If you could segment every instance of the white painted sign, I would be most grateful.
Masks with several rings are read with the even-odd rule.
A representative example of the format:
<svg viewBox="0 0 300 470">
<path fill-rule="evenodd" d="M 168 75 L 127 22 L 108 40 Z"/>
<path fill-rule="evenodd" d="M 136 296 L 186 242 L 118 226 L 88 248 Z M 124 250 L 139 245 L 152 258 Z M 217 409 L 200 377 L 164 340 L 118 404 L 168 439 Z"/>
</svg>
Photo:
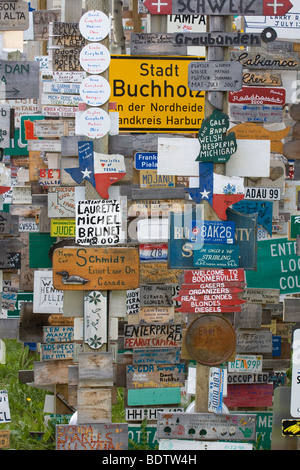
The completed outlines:
<svg viewBox="0 0 300 470">
<path fill-rule="evenodd" d="M 8 394 L 7 390 L 0 390 L 0 424 L 3 423 L 11 422 L 11 418 L 9 405 Z"/>
<path fill-rule="evenodd" d="M 291 393 L 290 412 L 291 416 L 295 418 L 300 418 L 300 329 L 297 329 L 294 331 L 292 348 L 293 349 L 292 360 L 292 370 L 291 389 Z"/>
<path fill-rule="evenodd" d="M 227 369 L 222 369 L 215 367 L 211 367 L 209 371 L 209 380 L 208 403 L 208 411 L 217 414 L 223 414 L 223 397 L 227 395 Z"/>
<path fill-rule="evenodd" d="M 54 188 L 48 187 L 48 217 L 75 217 L 75 187 L 60 187 Z"/>
<path fill-rule="evenodd" d="M 90 108 L 85 111 L 79 116 L 78 121 L 78 129 L 80 129 L 80 133 L 92 139 L 99 139 L 105 136 L 109 132 L 110 126 L 110 118 L 108 114 L 103 109 L 94 107 L 96 108 Z"/>
<path fill-rule="evenodd" d="M 84 298 L 84 342 L 88 344 L 91 349 L 99 349 L 103 344 L 107 342 L 107 292 L 93 291 L 88 293 Z"/>
<path fill-rule="evenodd" d="M 90 10 L 83 15 L 80 20 L 79 24 L 79 28 L 81 33 L 84 38 L 91 42 L 96 41 L 100 41 L 106 37 L 109 33 L 110 27 L 110 21 L 108 17 L 102 11 L 94 10 Z"/>
<path fill-rule="evenodd" d="M 195 161 L 199 154 L 200 150 L 200 144 L 198 139 L 182 138 L 158 138 L 158 150 L 157 173 L 159 175 L 195 176 L 199 176 L 199 162 Z"/>
<path fill-rule="evenodd" d="M 294 5 L 286 15 L 282 16 L 277 15 L 269 16 L 244 16 L 245 24 L 245 32 L 249 33 L 258 32 L 262 32 L 266 28 L 272 28 L 276 30 L 278 40 L 286 39 L 290 39 L 296 42 L 299 40 L 299 17 L 300 13 L 299 4 L 297 1 L 291 1 Z M 269 2 L 276 4 L 279 8 L 283 2 L 280 1 Z"/>
<path fill-rule="evenodd" d="M 53 285 L 53 272 L 49 270 L 50 271 L 38 271 L 37 269 L 34 273 L 33 313 L 48 313 L 52 314 L 63 313 L 63 291 L 56 290 Z"/>
<path fill-rule="evenodd" d="M 81 98 L 84 102 L 90 106 L 100 106 L 107 102 L 110 96 L 111 90 L 109 82 L 103 77 L 98 75 L 92 75 L 83 80 L 80 86 L 80 94 Z"/>
<path fill-rule="evenodd" d="M 103 44 L 97 43 L 90 43 L 84 47 L 81 51 L 80 56 L 80 64 L 85 71 L 90 74 L 100 74 L 104 72 L 109 66 L 111 58 L 110 54 L 107 48 Z"/>
<path fill-rule="evenodd" d="M 226 176 L 252 177 L 270 177 L 270 140 L 249 140 L 237 139 L 237 152 L 233 154 L 225 165 L 226 167 Z"/>
<path fill-rule="evenodd" d="M 76 206 L 76 243 L 83 245 L 95 245 L 100 246 L 111 245 L 115 245 L 121 242 L 121 229 L 122 217 L 120 203 L 116 200 L 108 199 L 110 200 L 87 200 L 79 201 Z"/>
</svg>

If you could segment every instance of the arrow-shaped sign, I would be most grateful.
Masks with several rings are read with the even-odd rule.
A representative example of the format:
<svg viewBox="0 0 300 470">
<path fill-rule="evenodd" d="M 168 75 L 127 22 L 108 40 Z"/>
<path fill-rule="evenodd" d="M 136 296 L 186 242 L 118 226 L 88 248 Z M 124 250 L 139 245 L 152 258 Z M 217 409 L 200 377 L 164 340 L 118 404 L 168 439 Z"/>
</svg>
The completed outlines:
<svg viewBox="0 0 300 470">
<path fill-rule="evenodd" d="M 283 16 L 289 12 L 293 5 L 289 0 L 204 0 L 174 0 L 145 0 L 144 3 L 145 6 L 151 14 L 156 14 L 167 15 L 171 14 L 194 15 L 206 15 L 210 16 L 219 15 L 231 16 L 235 15 L 248 16 Z"/>
</svg>

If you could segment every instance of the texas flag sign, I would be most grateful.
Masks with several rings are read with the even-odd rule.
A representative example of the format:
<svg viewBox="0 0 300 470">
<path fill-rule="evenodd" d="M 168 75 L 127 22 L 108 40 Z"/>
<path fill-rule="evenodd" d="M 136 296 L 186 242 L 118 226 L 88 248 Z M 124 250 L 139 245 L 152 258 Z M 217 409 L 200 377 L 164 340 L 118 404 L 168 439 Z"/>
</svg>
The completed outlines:
<svg viewBox="0 0 300 470">
<path fill-rule="evenodd" d="M 81 184 L 83 180 L 89 181 L 103 199 L 109 199 L 108 188 L 113 184 L 122 179 L 126 173 L 126 169 L 124 160 L 124 156 L 118 154 L 110 155 L 97 153 L 93 151 L 93 143 L 90 141 L 83 141 L 78 143 L 79 168 L 64 169 L 74 180 L 77 184 Z"/>
<path fill-rule="evenodd" d="M 199 162 L 199 183 L 198 187 L 192 188 L 185 188 L 185 191 L 188 192 L 192 200 L 198 204 L 205 200 L 210 204 L 217 215 L 222 220 L 227 220 L 227 216 L 226 211 L 228 207 L 240 201 L 244 198 L 244 179 L 240 177 L 231 177 L 217 174 L 213 172 L 213 163 L 209 162 Z"/>
</svg>

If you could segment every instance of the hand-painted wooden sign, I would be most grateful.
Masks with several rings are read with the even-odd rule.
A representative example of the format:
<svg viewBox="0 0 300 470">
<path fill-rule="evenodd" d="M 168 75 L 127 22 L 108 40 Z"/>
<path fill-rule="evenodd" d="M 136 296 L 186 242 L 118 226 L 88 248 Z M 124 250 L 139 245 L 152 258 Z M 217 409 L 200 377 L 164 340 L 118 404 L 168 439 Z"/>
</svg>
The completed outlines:
<svg viewBox="0 0 300 470">
<path fill-rule="evenodd" d="M 43 343 L 69 343 L 74 341 L 74 327 L 72 326 L 44 326 L 43 329 Z"/>
<path fill-rule="evenodd" d="M 242 86 L 242 66 L 239 62 L 229 61 L 223 61 L 199 62 L 191 61 L 188 68 L 188 87 L 193 91 L 203 90 L 206 91 L 227 91 L 240 90 Z"/>
<path fill-rule="evenodd" d="M 51 217 L 75 217 L 75 187 L 59 187 L 55 188 L 49 187 L 48 190 L 48 215 L 51 219 Z"/>
<path fill-rule="evenodd" d="M 34 273 L 34 286 L 33 309 L 33 313 L 62 313 L 63 309 L 63 292 L 54 288 L 53 283 L 53 275 L 52 271 L 42 271 L 36 270 Z"/>
<path fill-rule="evenodd" d="M 244 200 L 248 199 L 263 200 L 275 201 L 281 199 L 281 195 L 280 188 L 274 188 L 254 187 L 245 187 L 245 196 Z"/>
<path fill-rule="evenodd" d="M 264 72 L 257 71 L 254 71 L 250 72 L 244 72 L 242 77 L 243 85 L 250 86 L 260 87 L 264 86 L 281 87 L 282 85 L 282 79 L 280 74 L 276 73 Z"/>
<path fill-rule="evenodd" d="M 152 388 L 184 387 L 185 382 L 185 364 L 179 364 L 157 365 L 151 364 L 147 365 L 127 365 L 127 389 Z"/>
<path fill-rule="evenodd" d="M 55 250 L 53 256 L 53 281 L 56 288 L 66 290 L 115 290 L 134 289 L 138 287 L 139 283 L 139 254 L 137 249 L 133 248 L 66 248 Z"/>
<path fill-rule="evenodd" d="M 256 406 L 258 402 L 262 406 L 272 406 L 273 398 L 273 384 L 243 384 L 245 385 L 237 384 L 228 384 L 227 389 L 228 392 L 226 397 L 224 397 L 224 403 L 229 407 L 247 407 Z"/>
<path fill-rule="evenodd" d="M 181 358 L 181 348 L 161 348 L 157 349 L 153 348 L 147 348 L 143 349 L 141 348 L 139 349 L 133 349 L 132 359 L 132 363 L 137 365 L 142 364 L 176 364 L 180 362 Z"/>
<path fill-rule="evenodd" d="M 93 291 L 87 294 L 84 298 L 84 342 L 88 344 L 91 349 L 98 349 L 107 342 L 107 292 Z"/>
<path fill-rule="evenodd" d="M 176 312 L 185 313 L 211 314 L 231 313 L 236 312 L 241 312 L 241 306 L 237 305 L 221 305 L 221 301 L 213 301 L 215 302 L 209 301 L 184 301 L 184 299 L 181 303 L 181 307 L 176 309 Z"/>
<path fill-rule="evenodd" d="M 200 3 L 195 1 L 179 0 L 166 0 L 165 2 L 150 0 L 145 0 L 144 4 L 151 14 L 162 14 L 166 15 L 177 14 L 192 15 L 192 14 L 213 16 L 214 15 L 230 15 L 253 16 L 271 16 L 276 15 L 283 16 L 290 11 L 293 6 L 290 0 L 284 0 L 280 3 L 274 2 L 269 4 L 267 0 L 243 0 L 240 2 L 226 2 L 225 0 L 221 3 L 216 0 L 204 0 Z"/>
<path fill-rule="evenodd" d="M 0 82 L 3 84 L 1 90 L 3 90 L 3 96 L 1 92 L 1 98 L 6 100 L 15 99 L 39 98 L 39 66 L 38 62 L 30 61 L 8 61 L 0 60 Z"/>
<path fill-rule="evenodd" d="M 233 51 L 235 52 L 231 52 L 231 61 L 237 61 L 245 68 L 251 70 L 279 70 L 283 71 L 287 70 L 292 71 L 296 71 L 300 69 L 300 61 L 298 55 L 299 54 L 291 53 L 287 56 L 279 55 L 268 53 L 242 52 L 244 51 L 239 52 Z"/>
<path fill-rule="evenodd" d="M 108 200 L 89 200 L 79 201 L 76 205 L 76 242 L 80 245 L 115 245 L 121 242 L 121 213 L 120 202 L 110 199 Z"/>
<path fill-rule="evenodd" d="M 282 130 L 273 131 L 265 128 L 259 124 L 253 123 L 243 123 L 235 126 L 231 129 L 235 134 L 238 140 L 242 139 L 251 140 L 251 139 L 258 140 L 271 140 L 271 152 L 283 153 L 283 140 L 287 137 L 289 133 L 291 128 L 287 127 Z M 273 175 L 273 179 L 276 179 Z"/>
<path fill-rule="evenodd" d="M 60 181 L 61 183 L 60 176 L 60 169 L 40 169 L 39 172 L 39 185 L 48 187 L 51 186 L 60 186 Z"/>
<path fill-rule="evenodd" d="M 259 46 L 261 43 L 261 34 L 253 33 L 249 34 L 241 33 L 211 32 L 207 33 L 193 33 L 188 31 L 173 34 L 173 43 L 177 45 L 194 46 L 214 47 L 218 47 L 243 46 Z"/>
<path fill-rule="evenodd" d="M 229 441 L 234 440 L 251 440 L 255 439 L 256 427 L 256 414 L 231 414 L 224 416 L 217 415 L 213 413 L 166 413 L 158 413 L 157 434 L 159 439 L 167 438 L 168 439 L 208 440 L 216 439 Z"/>
<path fill-rule="evenodd" d="M 211 221 L 196 221 L 192 221 L 192 225 L 190 235 L 191 241 L 196 243 L 223 244 L 234 244 L 235 238 L 235 222 Z"/>
<path fill-rule="evenodd" d="M 149 284 L 147 285 L 140 285 L 140 307 L 159 306 L 173 306 L 172 299 L 172 285 L 156 284 Z"/>
<path fill-rule="evenodd" d="M 187 46 L 180 44 L 176 44 L 173 40 L 173 35 L 169 33 L 131 33 L 130 38 L 130 51 L 131 55 L 155 55 L 157 54 L 161 56 L 168 55 L 187 55 Z"/>
<path fill-rule="evenodd" d="M 73 178 L 76 183 L 81 184 L 85 180 L 89 181 L 95 188 L 101 197 L 105 199 L 109 199 L 108 189 L 111 185 L 121 180 L 126 175 L 126 169 L 123 155 L 115 154 L 111 155 L 101 154 L 93 151 L 93 142 L 89 141 L 78 142 L 79 168 L 71 168 L 64 170 Z"/>
<path fill-rule="evenodd" d="M 175 404 L 179 405 L 181 400 L 180 397 L 180 387 L 158 388 L 133 389 L 127 391 L 127 401 L 129 406 L 140 406 L 147 405 L 145 406 L 158 405 L 168 405 Z"/>
<path fill-rule="evenodd" d="M 246 330 L 244 331 L 237 331 L 236 338 L 236 352 L 239 354 L 257 353 L 261 354 L 266 353 L 272 353 L 272 331 L 266 331 Z"/>
<path fill-rule="evenodd" d="M 182 324 L 165 324 L 153 323 L 155 324 L 139 325 L 125 325 L 124 336 L 125 336 L 124 347 L 129 349 L 136 348 L 146 348 L 177 347 L 181 345 L 182 335 Z"/>
<path fill-rule="evenodd" d="M 213 112 L 202 124 L 198 134 L 198 138 L 200 143 L 200 153 L 195 161 L 221 163 L 226 163 L 229 159 L 231 155 L 237 151 L 237 147 L 236 138 L 234 132 L 231 132 L 226 136 L 229 126 L 229 117 L 218 110 L 214 110 Z"/>
<path fill-rule="evenodd" d="M 245 289 L 242 296 L 240 296 L 248 302 L 248 303 L 269 304 L 278 304 L 279 302 L 279 289 L 274 289 L 252 288 L 245 288 Z"/>
<path fill-rule="evenodd" d="M 230 117 L 233 121 L 240 122 L 254 122 L 277 123 L 282 122 L 283 107 L 274 105 L 254 105 L 230 104 Z"/>
<path fill-rule="evenodd" d="M 258 87 L 250 87 L 244 86 L 238 91 L 229 91 L 228 96 L 229 103 L 238 104 L 248 104 L 269 105 L 273 105 L 284 106 L 286 102 L 286 92 L 285 88 Z"/>
<path fill-rule="evenodd" d="M 169 175 L 159 175 L 156 170 L 142 170 L 139 172 L 140 176 L 140 187 L 143 188 L 164 188 L 175 187 L 175 176 Z"/>
<path fill-rule="evenodd" d="M 6 1 L 2 0 L 0 7 L 0 31 L 26 31 L 29 27 L 29 11 L 28 2 L 21 0 L 10 0 Z"/>
<path fill-rule="evenodd" d="M 60 360 L 69 360 L 74 358 L 74 343 L 63 343 L 59 344 L 41 344 L 41 360 L 43 361 Z"/>
<path fill-rule="evenodd" d="M 213 267 L 226 268 L 233 267 L 239 268 L 239 247 L 236 245 L 234 246 L 210 244 L 203 245 L 203 246 L 195 244 L 193 252 L 194 256 L 194 267 Z"/>
<path fill-rule="evenodd" d="M 241 282 L 245 282 L 245 274 L 244 269 L 203 269 L 199 270 L 185 270 L 184 275 L 184 280 L 185 284 L 214 283 L 223 282 L 221 283 Z"/>
<path fill-rule="evenodd" d="M 56 430 L 56 450 L 99 450 L 107 451 L 128 450 L 128 424 L 101 424 L 95 423 L 87 425 L 57 425 Z"/>
<path fill-rule="evenodd" d="M 184 296 L 201 296 L 205 295 L 228 294 L 237 294 L 245 291 L 242 287 L 235 287 L 231 287 L 230 283 L 227 284 L 223 283 L 208 283 L 206 284 L 202 284 L 197 287 L 192 287 L 191 285 L 183 284 L 180 288 L 178 295 L 174 300 L 180 301 L 188 299 Z"/>
<path fill-rule="evenodd" d="M 160 306 L 153 306 L 149 307 L 140 307 L 138 314 L 128 315 L 128 324 L 135 324 L 140 323 L 144 324 L 157 323 L 169 323 L 174 321 L 174 307 L 166 306 L 168 307 Z"/>
<path fill-rule="evenodd" d="M 138 170 L 153 169 L 157 169 L 157 152 L 136 152 L 134 156 L 135 168 Z"/>
<path fill-rule="evenodd" d="M 253 214 L 258 213 L 257 223 L 262 226 L 267 230 L 270 235 L 272 234 L 272 225 L 273 205 L 273 201 L 243 199 L 245 200 L 234 203 L 233 208 L 235 211 L 245 214 Z"/>
<path fill-rule="evenodd" d="M 185 346 L 190 356 L 199 363 L 212 366 L 221 364 L 224 361 L 228 360 L 235 349 L 236 339 L 235 331 L 230 322 L 223 317 L 216 315 L 202 315 L 192 322 L 187 329 L 185 339 Z"/>
</svg>

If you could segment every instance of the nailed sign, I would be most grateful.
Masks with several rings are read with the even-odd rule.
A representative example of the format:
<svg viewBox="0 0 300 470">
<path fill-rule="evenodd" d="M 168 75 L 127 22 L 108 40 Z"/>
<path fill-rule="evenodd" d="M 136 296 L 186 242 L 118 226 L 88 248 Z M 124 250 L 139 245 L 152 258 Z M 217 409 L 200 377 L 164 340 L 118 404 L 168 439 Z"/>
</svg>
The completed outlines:
<svg viewBox="0 0 300 470">
<path fill-rule="evenodd" d="M 55 249 L 53 256 L 53 281 L 56 288 L 64 290 L 115 290 L 134 289 L 138 287 L 139 283 L 139 253 L 137 249 L 133 248 L 76 248 L 71 248 Z"/>
<path fill-rule="evenodd" d="M 127 389 L 144 388 L 155 388 L 178 387 L 183 387 L 185 383 L 185 364 L 179 364 L 157 365 L 153 364 L 145 365 L 127 365 Z"/>
<path fill-rule="evenodd" d="M 231 60 L 239 62 L 244 68 L 251 70 L 273 70 L 283 70 L 296 71 L 300 69 L 300 62 L 298 54 L 294 53 L 290 53 L 287 57 L 280 56 L 275 54 L 267 53 L 243 52 L 231 52 Z"/>
<path fill-rule="evenodd" d="M 124 334 L 125 338 L 124 345 L 125 348 L 141 348 L 148 347 L 152 348 L 163 347 L 177 347 L 181 345 L 182 335 L 182 324 L 168 324 L 152 323 L 154 324 L 138 325 L 125 325 L 125 329 Z"/>
<path fill-rule="evenodd" d="M 228 96 L 229 103 L 238 104 L 244 104 L 275 105 L 284 106 L 286 101 L 286 91 L 284 88 L 258 87 L 251 87 L 243 86 L 241 90 L 237 91 L 229 91 Z"/>
<path fill-rule="evenodd" d="M 234 267 L 239 267 L 239 246 L 217 245 L 213 244 L 211 245 L 207 244 L 199 248 L 196 243 L 194 246 L 194 266 L 199 267 L 217 267 L 221 268 Z"/>
<path fill-rule="evenodd" d="M 14 1 L 16 0 L 8 1 L 2 1 L 0 3 L 0 31 L 8 31 L 12 30 L 19 31 L 26 31 L 29 27 L 29 7 L 27 2 L 22 0 Z"/>
<path fill-rule="evenodd" d="M 194 91 L 200 90 L 209 91 L 225 91 L 240 90 L 242 86 L 242 66 L 237 62 L 223 61 L 199 62 L 191 61 L 188 70 L 188 87 Z"/>
<path fill-rule="evenodd" d="M 221 163 L 226 163 L 232 154 L 234 154 L 237 150 L 237 144 L 234 132 L 230 132 L 227 136 L 226 134 L 229 127 L 229 117 L 218 110 L 214 110 L 210 117 L 207 118 L 202 124 L 198 134 L 198 138 L 200 143 L 200 153 L 196 160 L 197 161 Z"/>
</svg>

